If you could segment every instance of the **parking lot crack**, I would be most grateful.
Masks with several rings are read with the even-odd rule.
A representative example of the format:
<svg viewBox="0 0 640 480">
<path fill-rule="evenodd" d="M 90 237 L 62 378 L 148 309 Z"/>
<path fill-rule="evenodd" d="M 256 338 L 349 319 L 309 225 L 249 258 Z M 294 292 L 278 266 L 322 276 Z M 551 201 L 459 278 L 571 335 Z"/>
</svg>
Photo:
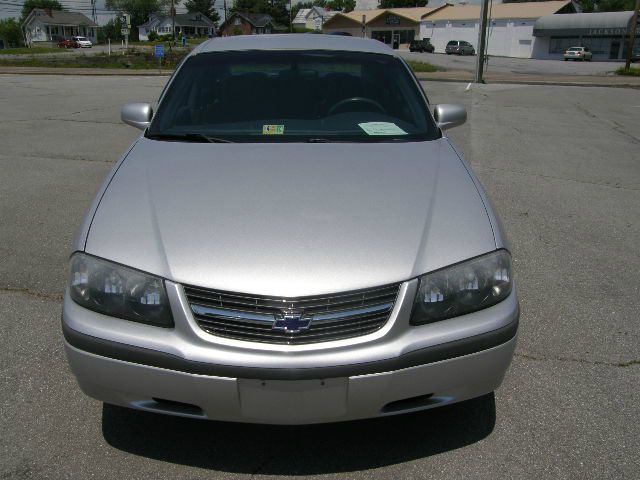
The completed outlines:
<svg viewBox="0 0 640 480">
<path fill-rule="evenodd" d="M 628 367 L 636 365 L 640 365 L 640 359 L 633 359 L 628 361 L 614 362 L 598 361 L 567 357 L 554 357 L 538 356 L 530 354 L 516 352 L 514 356 L 528 360 L 539 361 L 549 361 L 564 362 L 579 363 L 593 365 L 598 365 L 614 367 Z"/>
<path fill-rule="evenodd" d="M 485 165 L 477 165 L 473 165 L 474 170 L 479 171 L 485 170 L 505 172 L 515 174 L 544 178 L 563 181 L 568 181 L 588 185 L 592 185 L 616 189 L 634 191 L 639 191 L 640 189 L 635 187 L 623 186 L 617 183 L 612 185 L 607 183 L 594 182 L 563 177 L 548 175 L 532 172 L 527 172 L 518 170 L 508 169 L 500 167 L 493 167 Z"/>
<path fill-rule="evenodd" d="M 602 118 L 596 114 L 592 112 L 585 107 L 578 103 L 575 105 L 577 109 L 587 116 L 601 121 L 609 124 L 612 130 L 619 134 L 623 136 L 628 140 L 636 144 L 640 144 L 640 139 L 629 133 L 625 131 L 623 126 L 616 122 L 605 118 Z"/>
<path fill-rule="evenodd" d="M 63 300 L 63 293 L 53 293 L 41 292 L 33 290 L 28 288 L 14 287 L 0 287 L 0 292 L 5 293 L 16 293 L 46 300 L 59 301 Z"/>
</svg>

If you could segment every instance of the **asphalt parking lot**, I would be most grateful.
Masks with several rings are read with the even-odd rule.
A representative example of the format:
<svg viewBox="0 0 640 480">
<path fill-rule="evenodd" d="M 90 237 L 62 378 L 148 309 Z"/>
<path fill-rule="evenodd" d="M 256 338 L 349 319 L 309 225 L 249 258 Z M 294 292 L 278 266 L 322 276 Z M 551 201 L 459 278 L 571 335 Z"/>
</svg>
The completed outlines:
<svg viewBox="0 0 640 480">
<path fill-rule="evenodd" d="M 619 67 L 624 66 L 624 62 L 612 62 L 602 61 L 582 62 L 545 59 L 517 58 L 490 56 L 485 67 L 486 73 L 514 74 L 543 75 L 611 75 Z M 469 56 L 447 55 L 443 53 L 422 53 L 405 51 L 400 53 L 405 59 L 429 63 L 435 66 L 450 70 L 475 71 L 477 56 Z"/>
<path fill-rule="evenodd" d="M 167 77 L 75 77 L 0 75 L 0 325 L 0 478 L 164 478 L 265 478 L 301 476 L 342 479 L 468 478 L 639 479 L 638 439 L 640 432 L 640 160 L 640 91 L 634 89 L 511 85 L 482 85 L 466 90 L 466 84 L 430 82 L 425 86 L 432 103 L 463 103 L 469 109 L 469 123 L 450 132 L 487 189 L 511 239 L 522 311 L 519 341 L 514 361 L 502 387 L 492 396 L 423 413 L 370 421 L 307 427 L 252 426 L 178 419 L 108 407 L 82 395 L 64 360 L 59 320 L 71 238 L 104 176 L 138 132 L 119 122 L 119 106 L 128 101 L 155 101 Z"/>
</svg>

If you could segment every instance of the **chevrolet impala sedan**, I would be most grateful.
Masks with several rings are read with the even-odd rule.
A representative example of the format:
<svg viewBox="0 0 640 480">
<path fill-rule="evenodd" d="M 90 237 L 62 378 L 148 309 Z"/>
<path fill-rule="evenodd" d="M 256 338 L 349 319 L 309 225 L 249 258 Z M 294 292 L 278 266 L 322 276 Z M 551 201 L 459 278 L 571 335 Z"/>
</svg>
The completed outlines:
<svg viewBox="0 0 640 480">
<path fill-rule="evenodd" d="M 519 315 L 510 254 L 501 226 L 476 176 L 444 132 L 466 120 L 465 108 L 451 104 L 431 105 L 407 64 L 392 50 L 376 40 L 325 35 L 263 35 L 210 39 L 193 50 L 168 82 L 155 109 L 147 103 L 126 104 L 122 110 L 122 121 L 143 131 L 115 165 L 89 209 L 74 242 L 62 319 L 66 355 L 81 389 L 88 395 L 109 404 L 186 417 L 254 423 L 305 424 L 386 416 L 442 406 L 488 394 L 500 385 L 514 353 Z"/>
</svg>

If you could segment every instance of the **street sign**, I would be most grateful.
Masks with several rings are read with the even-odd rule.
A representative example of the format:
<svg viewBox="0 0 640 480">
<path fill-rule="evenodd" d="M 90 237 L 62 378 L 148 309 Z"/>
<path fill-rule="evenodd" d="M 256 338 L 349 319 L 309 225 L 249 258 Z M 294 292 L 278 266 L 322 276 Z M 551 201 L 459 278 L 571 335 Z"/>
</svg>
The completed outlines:
<svg viewBox="0 0 640 480">
<path fill-rule="evenodd" d="M 156 45 L 155 46 L 155 56 L 159 58 L 164 57 L 164 45 L 162 44 L 158 44 Z"/>
<path fill-rule="evenodd" d="M 121 28 L 121 34 L 127 36 L 125 35 L 129 35 L 130 31 L 130 29 L 126 28 Z"/>
</svg>

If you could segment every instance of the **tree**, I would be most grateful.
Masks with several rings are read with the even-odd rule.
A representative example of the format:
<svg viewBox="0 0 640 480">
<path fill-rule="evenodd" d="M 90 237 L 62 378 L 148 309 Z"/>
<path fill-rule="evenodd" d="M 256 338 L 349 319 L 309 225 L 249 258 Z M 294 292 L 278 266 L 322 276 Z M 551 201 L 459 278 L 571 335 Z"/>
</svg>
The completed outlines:
<svg viewBox="0 0 640 480">
<path fill-rule="evenodd" d="M 269 14 L 273 19 L 275 23 L 289 27 L 289 12 L 288 10 L 289 0 L 236 0 L 231 10 L 231 13 L 260 13 Z"/>
<path fill-rule="evenodd" d="M 220 18 L 218 11 L 215 8 L 215 0 L 188 0 L 184 5 L 189 13 L 194 13 L 198 12 L 204 15 L 214 22 L 217 26 L 219 22 Z"/>
<path fill-rule="evenodd" d="M 316 7 L 324 8 L 335 11 L 349 12 L 354 10 L 356 4 L 355 0 L 315 0 L 311 1 L 307 1 L 299 3 L 293 7 L 292 14 L 294 18 L 300 9 L 307 9 L 315 6 Z"/>
<path fill-rule="evenodd" d="M 105 25 L 98 29 L 98 43 L 106 43 L 109 37 L 112 41 L 119 40 L 122 38 L 121 30 L 122 26 L 120 18 L 110 19 Z"/>
<path fill-rule="evenodd" d="M 4 43 L 6 47 L 19 46 L 22 42 L 22 32 L 20 27 L 20 23 L 14 18 L 9 18 L 0 20 L 0 38 Z"/>
<path fill-rule="evenodd" d="M 34 8 L 38 8 L 56 10 L 64 10 L 62 4 L 57 0 L 25 0 L 22 7 L 20 23 L 22 23 Z"/>
<path fill-rule="evenodd" d="M 635 7 L 635 0 L 577 0 L 581 7 L 582 11 L 586 13 L 599 12 L 628 11 L 633 11 Z M 546 1 L 544 0 L 503 0 L 503 3 L 518 3 L 532 1 Z"/>
<path fill-rule="evenodd" d="M 326 7 L 332 10 L 345 12 L 345 13 L 353 11 L 355 9 L 356 1 L 354 0 L 333 0 L 326 3 Z"/>
<path fill-rule="evenodd" d="M 171 0 L 105 0 L 106 8 L 111 10 L 118 11 L 131 15 L 131 22 L 132 32 L 136 38 L 137 31 L 136 27 L 146 22 L 151 13 L 160 12 L 169 13 L 169 8 L 171 4 Z M 175 1 L 176 5 L 180 2 Z"/>
<path fill-rule="evenodd" d="M 591 3 L 595 6 L 593 11 L 602 12 L 625 11 L 633 11 L 635 8 L 635 0 L 603 0 L 595 1 L 595 0 Z"/>
<path fill-rule="evenodd" d="M 380 0 L 379 8 L 397 8 L 420 7 L 424 7 L 428 4 L 428 0 Z"/>
</svg>

